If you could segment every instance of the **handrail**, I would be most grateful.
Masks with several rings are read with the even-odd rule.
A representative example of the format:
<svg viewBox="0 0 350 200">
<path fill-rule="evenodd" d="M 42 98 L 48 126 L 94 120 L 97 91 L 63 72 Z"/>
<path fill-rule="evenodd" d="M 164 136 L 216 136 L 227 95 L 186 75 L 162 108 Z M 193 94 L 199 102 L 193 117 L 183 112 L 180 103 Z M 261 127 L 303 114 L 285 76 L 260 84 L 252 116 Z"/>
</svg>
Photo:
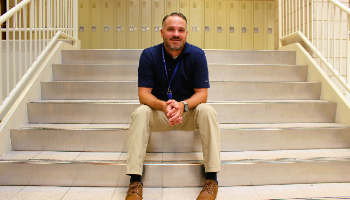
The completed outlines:
<svg viewBox="0 0 350 200">
<path fill-rule="evenodd" d="M 349 42 L 350 38 L 349 34 L 350 24 L 350 9 L 338 0 L 317 0 L 313 1 L 305 0 L 279 0 L 279 20 L 280 26 L 279 34 L 280 46 L 286 44 L 296 42 L 292 40 L 299 37 L 308 47 L 321 62 L 320 66 L 324 65 L 332 73 L 328 76 L 334 76 L 342 85 L 336 84 L 344 88 L 339 88 L 350 97 L 350 47 Z M 343 15 L 347 15 L 346 19 Z"/>
<path fill-rule="evenodd" d="M 12 103 L 22 90 L 21 89 L 33 76 L 37 70 L 38 67 L 40 67 L 40 64 L 48 53 L 58 40 L 59 37 L 62 36 L 66 38 L 75 42 L 78 40 L 60 31 L 58 31 L 49 43 L 38 57 L 36 61 L 34 62 L 32 66 L 18 83 L 15 88 L 11 91 L 10 95 L 4 101 L 2 105 L 0 105 L 0 116 L 6 113 L 3 112 L 7 112 L 7 109 Z"/>
<path fill-rule="evenodd" d="M 77 20 L 78 2 L 74 0 L 23 0 L 11 9 L 7 6 L 8 11 L 4 15 L 0 16 L 0 24 L 6 23 L 6 28 L 0 28 L 0 34 L 5 33 L 5 40 L 0 36 L 0 121 L 11 107 L 11 106 L 21 93 L 20 92 L 33 74 L 33 70 L 37 69 L 37 65 L 43 62 L 43 57 L 61 35 L 66 39 L 73 41 L 73 45 L 77 45 Z"/>
<path fill-rule="evenodd" d="M 1 24 L 7 20 L 23 8 L 33 0 L 24 0 L 22 1 L 14 7 L 8 11 L 0 17 L 0 24 Z"/>
<path fill-rule="evenodd" d="M 337 71 L 333 69 L 332 65 L 328 62 L 327 61 L 317 49 L 300 31 L 298 31 L 282 38 L 281 39 L 281 40 L 285 40 L 286 39 L 295 36 L 293 35 L 298 35 L 313 52 L 314 53 L 318 56 L 325 65 L 337 79 L 349 92 L 350 90 L 350 88 L 348 84 L 346 84 L 346 81 L 340 76 L 338 76 L 339 71 L 338 73 Z"/>
<path fill-rule="evenodd" d="M 345 6 L 345 5 L 340 2 L 337 0 L 327 0 L 332 3 L 338 7 L 342 10 L 350 15 L 350 8 Z"/>
</svg>

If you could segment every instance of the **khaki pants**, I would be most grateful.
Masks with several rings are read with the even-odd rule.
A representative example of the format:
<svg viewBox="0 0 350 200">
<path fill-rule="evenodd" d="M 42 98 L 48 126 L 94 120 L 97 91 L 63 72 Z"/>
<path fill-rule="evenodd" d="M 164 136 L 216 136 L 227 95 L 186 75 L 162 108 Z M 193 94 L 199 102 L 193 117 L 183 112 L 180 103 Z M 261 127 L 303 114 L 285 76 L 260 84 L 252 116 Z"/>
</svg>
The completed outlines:
<svg viewBox="0 0 350 200">
<path fill-rule="evenodd" d="M 132 115 L 132 121 L 130 127 L 127 144 L 127 151 L 126 174 L 135 174 L 142 175 L 144 159 L 151 131 L 156 132 L 162 132 L 176 130 L 190 131 L 199 130 L 202 144 L 204 161 L 205 172 L 219 172 L 221 163 L 220 158 L 220 136 L 219 125 L 216 112 L 209 104 L 200 104 L 194 109 L 184 113 L 183 116 L 183 123 L 170 126 L 164 112 L 155 110 L 146 105 L 142 105 L 137 108 Z"/>
</svg>

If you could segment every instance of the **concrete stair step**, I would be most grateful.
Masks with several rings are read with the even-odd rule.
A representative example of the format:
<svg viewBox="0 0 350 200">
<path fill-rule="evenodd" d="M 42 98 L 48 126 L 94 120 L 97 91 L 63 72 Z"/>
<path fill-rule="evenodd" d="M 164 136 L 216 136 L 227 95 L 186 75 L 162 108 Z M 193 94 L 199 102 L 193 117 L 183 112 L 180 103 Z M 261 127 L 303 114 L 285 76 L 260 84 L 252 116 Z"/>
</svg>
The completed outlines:
<svg viewBox="0 0 350 200">
<path fill-rule="evenodd" d="M 222 50 L 204 50 L 207 60 L 208 64 L 218 63 L 223 64 L 281 64 L 296 65 L 296 52 L 288 51 L 244 51 Z M 138 64 L 139 59 L 141 54 L 143 50 L 109 50 L 105 49 L 97 50 L 90 49 L 88 50 L 62 50 L 62 64 Z"/>
<path fill-rule="evenodd" d="M 349 142 L 350 138 L 349 132 L 350 127 L 341 125 L 336 123 L 288 123 L 284 124 L 220 124 L 221 134 L 221 151 L 241 151 L 264 150 L 323 148 L 350 148 Z M 85 151 L 108 152 L 112 151 L 119 152 L 126 152 L 126 144 L 129 124 L 27 124 L 11 130 L 11 135 L 12 149 L 18 151 Z M 167 132 L 152 132 L 149 142 L 147 152 L 201 152 L 202 149 L 199 132 L 195 131 L 171 131 Z"/>
<path fill-rule="evenodd" d="M 347 199 L 350 195 L 350 183 L 315 183 L 311 184 L 301 184 L 279 185 L 267 185 L 243 186 L 219 187 L 217 200 L 244 200 L 281 199 Z M 3 199 L 25 199 L 29 200 L 46 199 L 60 199 L 64 200 L 71 199 L 105 199 L 120 200 L 125 198 L 127 187 L 64 187 L 42 186 L 0 186 L 0 191 Z M 149 187 L 145 186 L 143 192 L 143 199 L 148 200 L 191 200 L 196 199 L 203 187 L 181 187 L 175 188 Z"/>
<path fill-rule="evenodd" d="M 281 100 L 277 101 L 269 100 L 263 101 L 213 101 L 207 103 L 214 107 L 218 114 L 219 123 L 331 123 L 335 122 L 336 107 L 335 103 L 318 100 Z M 137 101 L 133 101 L 101 100 L 97 101 L 77 100 L 58 100 L 54 101 L 43 101 L 27 103 L 29 123 L 103 123 L 107 124 L 116 123 L 126 124 L 131 122 L 130 114 L 140 105 Z"/>
<path fill-rule="evenodd" d="M 315 100 L 320 99 L 321 87 L 321 83 L 301 82 L 247 82 L 225 81 L 210 81 L 211 88 L 208 91 L 208 99 L 211 100 L 288 100 Z M 56 81 L 52 82 L 41 82 L 41 94 L 43 100 L 98 100 L 102 99 L 107 100 L 124 100 L 122 99 L 138 100 L 138 86 L 136 81 Z"/>
<path fill-rule="evenodd" d="M 350 173 L 350 149 L 310 149 L 306 150 L 286 150 L 262 151 L 221 152 L 221 172 L 217 175 L 221 186 L 248 185 L 287 184 L 302 184 L 322 182 L 350 182 L 350 177 L 343 175 Z M 129 183 L 129 177 L 125 175 L 125 165 L 126 153 L 116 152 L 63 152 L 41 151 L 12 151 L 0 157 L 0 185 L 40 185 L 63 186 L 97 186 L 112 187 L 119 186 L 126 187 Z M 204 173 L 202 152 L 195 153 L 147 153 L 145 159 L 143 180 L 144 184 L 150 187 L 178 187 L 201 186 L 205 177 L 200 176 Z"/>
<path fill-rule="evenodd" d="M 254 65 L 244 64 L 211 64 L 208 66 L 209 70 L 209 79 L 212 81 L 257 81 L 280 82 L 306 82 L 307 80 L 308 66 L 300 65 L 266 65 L 258 64 Z M 72 65 L 66 64 L 56 64 L 52 65 L 53 77 L 53 81 L 137 81 L 137 72 L 138 64 L 130 64 L 126 65 L 120 64 L 76 64 Z"/>
</svg>

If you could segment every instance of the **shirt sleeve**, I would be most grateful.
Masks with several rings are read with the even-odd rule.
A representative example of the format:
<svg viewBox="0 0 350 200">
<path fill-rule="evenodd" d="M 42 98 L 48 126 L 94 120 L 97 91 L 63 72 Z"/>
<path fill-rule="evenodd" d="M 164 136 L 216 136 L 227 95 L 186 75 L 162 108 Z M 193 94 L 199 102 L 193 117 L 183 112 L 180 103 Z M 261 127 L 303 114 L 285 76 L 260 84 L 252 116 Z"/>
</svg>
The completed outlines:
<svg viewBox="0 0 350 200">
<path fill-rule="evenodd" d="M 194 57 L 194 66 L 193 84 L 194 88 L 210 88 L 209 79 L 209 75 L 208 66 L 205 54 L 203 50 L 199 50 L 201 51 Z"/>
<path fill-rule="evenodd" d="M 153 88 L 154 84 L 154 80 L 153 63 L 151 58 L 149 54 L 144 50 L 141 55 L 139 60 L 138 75 L 138 87 L 142 87 Z"/>
</svg>

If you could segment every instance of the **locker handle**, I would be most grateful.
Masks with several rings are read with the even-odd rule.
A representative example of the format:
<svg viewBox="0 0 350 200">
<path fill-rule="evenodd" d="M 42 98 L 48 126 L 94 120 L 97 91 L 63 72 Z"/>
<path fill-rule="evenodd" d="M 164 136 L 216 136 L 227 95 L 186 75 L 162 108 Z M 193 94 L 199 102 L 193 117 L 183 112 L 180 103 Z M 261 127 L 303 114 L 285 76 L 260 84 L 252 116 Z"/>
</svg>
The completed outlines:
<svg viewBox="0 0 350 200">
<path fill-rule="evenodd" d="M 269 26 L 268 30 L 268 34 L 272 34 L 273 31 L 271 26 L 270 28 Z"/>
<path fill-rule="evenodd" d="M 155 26 L 155 32 L 159 32 L 159 26 Z"/>
<path fill-rule="evenodd" d="M 222 27 L 220 26 L 217 27 L 217 32 L 220 33 L 222 32 Z"/>
<path fill-rule="evenodd" d="M 234 27 L 230 27 L 230 33 L 234 33 Z"/>
<path fill-rule="evenodd" d="M 254 27 L 254 33 L 258 33 L 259 32 L 259 28 L 258 27 Z"/>
<path fill-rule="evenodd" d="M 192 26 L 192 32 L 197 32 L 197 26 Z"/>
</svg>

